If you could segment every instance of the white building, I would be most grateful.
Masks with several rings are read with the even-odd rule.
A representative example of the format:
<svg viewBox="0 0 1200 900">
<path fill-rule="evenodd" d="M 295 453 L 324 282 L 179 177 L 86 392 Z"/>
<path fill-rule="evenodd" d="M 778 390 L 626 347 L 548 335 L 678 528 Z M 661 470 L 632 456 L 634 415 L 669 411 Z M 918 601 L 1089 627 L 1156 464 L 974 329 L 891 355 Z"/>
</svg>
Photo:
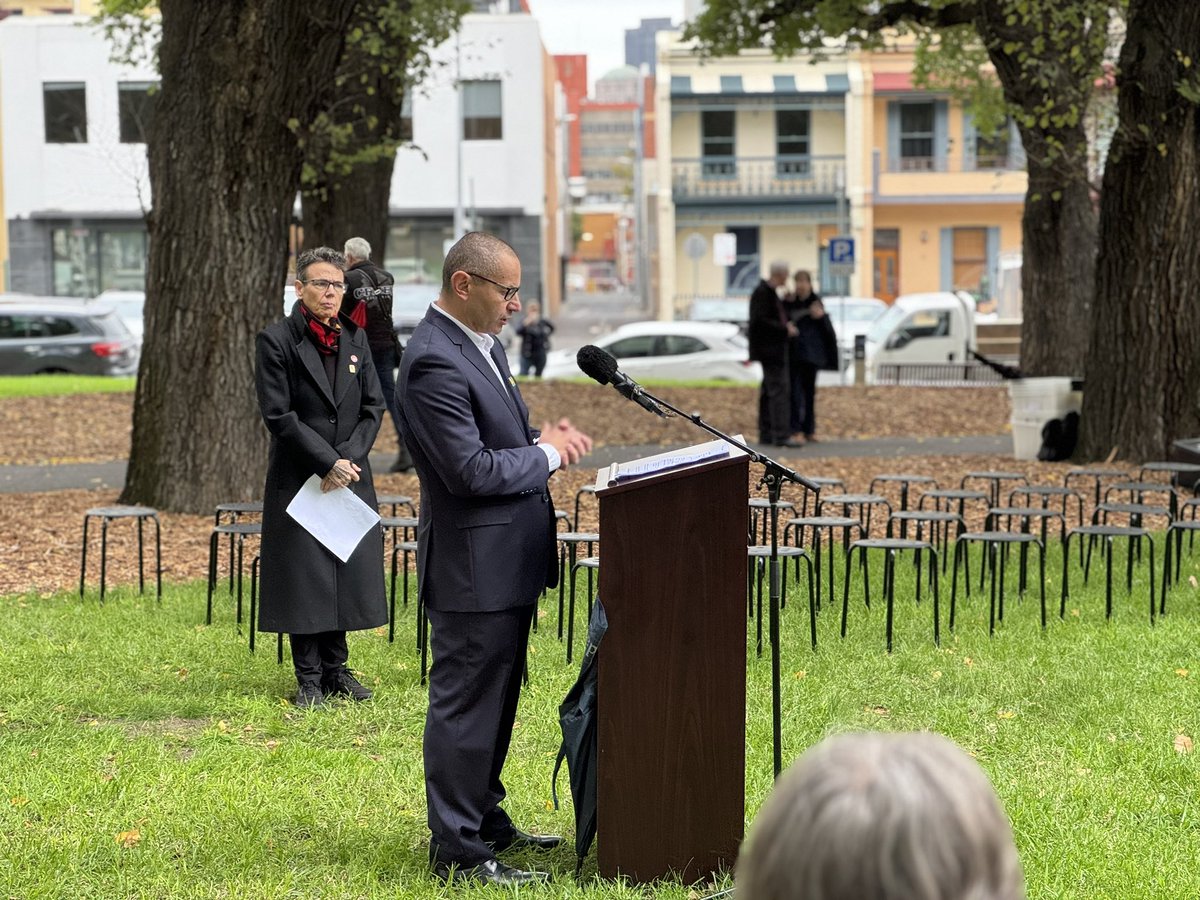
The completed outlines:
<svg viewBox="0 0 1200 900">
<path fill-rule="evenodd" d="M 107 38 L 85 16 L 13 17 L 0 22 L 0 127 L 3 220 L 8 232 L 7 246 L 0 228 L 0 255 L 6 290 L 89 296 L 108 288 L 140 288 L 144 283 L 146 243 L 145 214 L 152 205 L 141 123 L 153 106 L 158 75 L 151 65 L 132 67 L 111 62 Z M 560 225 L 556 220 L 559 194 L 554 66 L 541 44 L 539 27 L 533 16 L 496 4 L 495 11 L 465 15 L 460 35 L 437 48 L 431 77 L 410 97 L 413 148 L 399 151 L 390 196 L 391 230 L 382 258 L 400 280 L 439 280 L 445 242 L 455 237 L 455 209 L 461 207 L 463 226 L 492 230 L 513 244 L 523 260 L 523 296 L 557 305 Z"/>
<path fill-rule="evenodd" d="M 11 17 L 0 23 L 0 132 L 2 136 L 3 212 L 9 243 L 0 253 L 6 261 L 6 288 L 34 293 L 90 296 L 106 288 L 141 288 L 144 280 L 146 243 L 144 214 L 150 205 L 149 178 L 141 127 L 155 100 L 150 88 L 159 79 L 152 66 L 132 67 L 113 63 L 104 33 L 83 16 Z"/>
</svg>

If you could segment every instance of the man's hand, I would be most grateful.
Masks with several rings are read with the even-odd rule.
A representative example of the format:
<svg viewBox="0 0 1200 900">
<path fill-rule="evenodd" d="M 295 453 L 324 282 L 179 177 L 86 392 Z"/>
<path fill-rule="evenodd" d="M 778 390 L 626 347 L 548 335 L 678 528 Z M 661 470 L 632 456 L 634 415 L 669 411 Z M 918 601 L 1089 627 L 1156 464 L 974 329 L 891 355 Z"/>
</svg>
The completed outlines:
<svg viewBox="0 0 1200 900">
<path fill-rule="evenodd" d="M 788 337 L 795 337 L 799 334 L 797 326 L 794 323 L 789 321 L 786 326 L 787 333 Z"/>
<path fill-rule="evenodd" d="M 592 449 L 593 443 L 591 438 L 574 427 L 567 418 L 562 418 L 555 426 L 548 423 L 543 425 L 539 441 L 553 446 L 559 453 L 561 460 L 561 466 L 564 468 L 579 461 L 583 456 Z"/>
<path fill-rule="evenodd" d="M 352 482 L 360 481 L 359 473 L 362 469 L 357 465 L 346 459 L 339 459 L 322 480 L 320 486 L 322 492 L 328 492 L 335 489 L 348 486 Z"/>
</svg>

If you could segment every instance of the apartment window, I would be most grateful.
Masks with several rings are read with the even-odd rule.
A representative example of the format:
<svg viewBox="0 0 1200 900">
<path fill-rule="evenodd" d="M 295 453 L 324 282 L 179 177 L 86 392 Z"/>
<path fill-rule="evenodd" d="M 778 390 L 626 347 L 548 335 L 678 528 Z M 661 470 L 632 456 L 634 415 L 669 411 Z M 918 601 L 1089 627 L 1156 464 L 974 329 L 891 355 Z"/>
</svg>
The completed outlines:
<svg viewBox="0 0 1200 900">
<path fill-rule="evenodd" d="M 976 294 L 982 292 L 987 271 L 987 229 L 982 227 L 953 228 L 952 241 L 952 289 L 963 290 Z"/>
<path fill-rule="evenodd" d="M 148 241 L 145 229 L 116 225 L 79 225 L 53 229 L 51 235 L 53 274 L 53 294 L 61 296 L 92 297 L 107 289 L 130 290 L 144 290 Z"/>
<path fill-rule="evenodd" d="M 43 83 L 43 95 L 45 130 L 45 142 L 50 143 L 87 143 L 86 89 L 84 83 Z"/>
<path fill-rule="evenodd" d="M 463 137 L 467 140 L 497 140 L 503 138 L 502 119 L 502 94 L 500 81 L 467 81 L 462 83 Z"/>
<path fill-rule="evenodd" d="M 930 171 L 934 169 L 935 106 L 933 102 L 901 103 L 899 111 L 899 160 L 901 171 Z"/>
<path fill-rule="evenodd" d="M 776 110 L 776 173 L 780 176 L 806 176 L 810 174 L 810 115 L 808 110 L 781 110 Z"/>
<path fill-rule="evenodd" d="M 734 158 L 735 150 L 735 113 L 731 110 L 708 110 L 701 113 L 702 174 L 709 177 L 732 177 L 736 171 Z"/>
<path fill-rule="evenodd" d="M 977 131 L 975 135 L 975 169 L 1004 169 L 1008 167 L 1009 148 L 1012 131 L 1012 120 L 1006 119 L 1002 127 L 996 133 L 988 134 Z"/>
<path fill-rule="evenodd" d="M 720 75 L 719 80 L 720 88 L 722 93 L 743 93 L 742 75 Z"/>
<path fill-rule="evenodd" d="M 118 87 L 120 142 L 125 143 L 146 143 L 157 94 L 157 85 L 150 83 L 120 83 Z"/>
</svg>

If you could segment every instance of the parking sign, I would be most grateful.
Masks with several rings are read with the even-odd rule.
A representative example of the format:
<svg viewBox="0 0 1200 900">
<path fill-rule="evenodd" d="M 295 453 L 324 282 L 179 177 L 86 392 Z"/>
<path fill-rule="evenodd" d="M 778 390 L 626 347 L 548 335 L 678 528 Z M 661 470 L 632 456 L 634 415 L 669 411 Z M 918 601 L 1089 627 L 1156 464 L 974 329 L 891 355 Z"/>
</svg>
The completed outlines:
<svg viewBox="0 0 1200 900">
<path fill-rule="evenodd" d="M 830 239 L 828 248 L 829 256 L 829 274 L 836 277 L 847 277 L 853 274 L 855 270 L 855 242 L 853 238 L 848 236 L 838 236 Z"/>
</svg>

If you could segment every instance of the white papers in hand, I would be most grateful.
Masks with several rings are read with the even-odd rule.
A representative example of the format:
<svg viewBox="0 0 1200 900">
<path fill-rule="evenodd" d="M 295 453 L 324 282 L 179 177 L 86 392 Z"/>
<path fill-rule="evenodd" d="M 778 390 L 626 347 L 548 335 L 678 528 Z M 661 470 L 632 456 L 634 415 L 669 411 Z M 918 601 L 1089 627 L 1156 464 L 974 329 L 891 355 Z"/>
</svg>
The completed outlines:
<svg viewBox="0 0 1200 900">
<path fill-rule="evenodd" d="M 320 490 L 321 479 L 314 474 L 304 484 L 287 507 L 287 513 L 343 562 L 347 561 L 365 534 L 381 521 L 379 514 L 347 488 L 338 488 L 325 493 Z"/>
</svg>

